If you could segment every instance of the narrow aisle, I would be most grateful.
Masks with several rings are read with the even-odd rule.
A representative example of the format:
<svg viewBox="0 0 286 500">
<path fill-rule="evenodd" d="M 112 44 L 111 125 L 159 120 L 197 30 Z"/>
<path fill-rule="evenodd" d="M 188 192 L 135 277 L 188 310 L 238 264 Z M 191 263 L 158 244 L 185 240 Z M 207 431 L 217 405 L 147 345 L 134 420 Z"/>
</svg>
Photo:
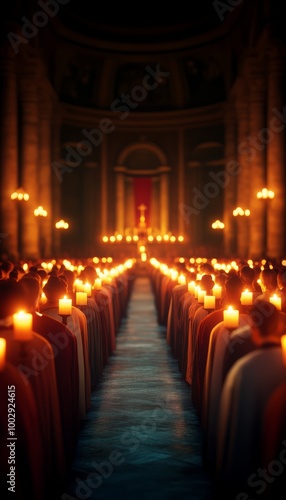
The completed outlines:
<svg viewBox="0 0 286 500">
<path fill-rule="evenodd" d="M 77 453 L 71 473 L 71 482 L 62 499 L 113 499 L 158 500 L 187 499 L 208 500 L 212 498 L 211 485 L 202 467 L 201 458 L 201 433 L 199 423 L 191 402 L 190 387 L 183 380 L 166 342 L 166 329 L 158 326 L 154 298 L 148 276 L 136 277 L 128 309 L 127 317 L 122 323 L 117 338 L 116 353 L 110 358 L 99 387 L 92 395 L 92 407 L 87 416 L 81 429 Z"/>
</svg>

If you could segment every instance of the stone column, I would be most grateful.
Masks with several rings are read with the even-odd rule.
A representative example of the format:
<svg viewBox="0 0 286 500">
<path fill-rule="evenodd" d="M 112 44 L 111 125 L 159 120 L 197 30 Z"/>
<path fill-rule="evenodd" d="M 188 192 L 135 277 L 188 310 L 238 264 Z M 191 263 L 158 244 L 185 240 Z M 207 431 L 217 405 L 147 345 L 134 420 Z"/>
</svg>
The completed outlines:
<svg viewBox="0 0 286 500">
<path fill-rule="evenodd" d="M 225 187 L 223 192 L 224 194 L 224 199 L 223 220 L 225 227 L 223 232 L 224 246 L 224 252 L 225 256 L 233 256 L 235 253 L 235 229 L 233 216 L 232 214 L 236 198 L 236 190 L 237 178 L 234 176 L 229 176 L 229 181 Z M 225 117 L 225 170 L 227 171 L 229 164 L 230 166 L 234 160 L 235 162 L 237 157 L 236 134 L 236 122 L 234 106 L 232 102 L 228 102 L 227 105 Z"/>
<path fill-rule="evenodd" d="M 52 234 L 53 230 L 52 225 L 52 185 L 51 181 L 52 177 L 51 162 L 52 164 L 51 151 L 52 140 L 51 135 L 51 119 L 52 105 L 51 98 L 48 93 L 42 91 L 40 96 L 39 117 L 39 148 L 38 183 L 39 193 L 38 202 L 48 213 L 47 217 L 39 219 L 39 246 L 40 256 L 44 258 L 48 258 L 52 257 Z"/>
<path fill-rule="evenodd" d="M 250 209 L 249 205 L 250 201 L 250 188 L 251 182 L 250 175 L 250 161 L 248 153 L 247 144 L 249 132 L 249 118 L 248 89 L 244 79 L 240 79 L 238 83 L 238 90 L 236 96 L 237 133 L 237 160 L 239 164 L 239 174 L 237 178 L 237 206 L 242 208 L 243 210 Z M 237 215 L 236 219 L 237 235 L 237 256 L 244 259 L 248 257 L 249 239 L 249 217 Z"/>
<path fill-rule="evenodd" d="M 125 167 L 118 166 L 113 169 L 116 173 L 116 231 L 123 235 L 125 227 L 125 212 L 124 208 L 125 202 L 125 171 L 126 171 Z"/>
<path fill-rule="evenodd" d="M 29 194 L 30 198 L 29 202 L 24 203 L 22 207 L 22 247 L 21 251 L 22 255 L 25 259 L 33 259 L 39 257 L 38 244 L 38 238 L 39 234 L 38 227 L 38 222 L 33 212 L 38 205 L 38 183 L 39 161 L 39 151 L 38 147 L 39 141 L 39 94 L 38 96 L 39 85 L 37 71 L 38 61 L 36 56 L 27 58 L 23 63 L 23 67 L 20 77 L 20 89 L 21 111 L 22 116 L 21 129 L 22 140 L 21 143 L 22 173 L 21 183 L 23 187 Z"/>
<path fill-rule="evenodd" d="M 1 86 L 1 163 L 0 167 L 1 171 L 0 196 L 1 210 L 1 219 L 0 238 L 1 250 L 10 258 L 19 259 L 18 246 L 18 226 L 17 203 L 11 200 L 11 194 L 19 187 L 18 172 L 18 109 L 17 84 L 15 54 L 12 49 L 4 47 L 0 49 L 1 59 L 0 68 L 2 85 Z"/>
<path fill-rule="evenodd" d="M 105 137 L 101 145 L 101 163 L 100 167 L 101 169 L 101 228 L 102 236 L 106 235 L 108 231 L 107 216 L 108 212 L 107 207 L 108 209 L 108 180 L 107 182 L 108 177 L 107 154 L 107 138 Z"/>
<path fill-rule="evenodd" d="M 159 188 L 160 186 L 159 181 L 159 177 L 157 176 L 153 176 L 152 179 L 152 199 L 151 204 L 152 208 L 150 216 L 150 226 L 154 232 L 155 229 L 155 232 L 159 231 L 160 225 L 160 208 L 159 204 L 160 196 Z"/>
<path fill-rule="evenodd" d="M 126 225 L 125 229 L 126 229 L 131 233 L 135 225 L 134 210 L 134 197 L 133 182 L 133 178 L 129 176 L 125 177 L 125 189 L 126 193 L 125 200 L 126 200 L 124 204 L 125 208 L 126 220 L 125 218 Z M 125 234 L 128 235 L 128 233 Z"/>
<path fill-rule="evenodd" d="M 184 130 L 180 130 L 178 133 L 178 177 L 177 175 L 178 183 L 178 235 L 182 235 L 186 238 L 185 229 L 185 220 L 182 213 L 179 209 L 180 206 L 185 206 L 185 184 L 184 186 L 185 178 L 185 174 L 184 170 L 185 166 L 184 149 Z"/>
<path fill-rule="evenodd" d="M 170 170 L 170 168 L 166 166 L 159 167 L 160 175 L 160 230 L 162 235 L 168 233 L 169 229 L 169 198 L 168 173 Z"/>
<path fill-rule="evenodd" d="M 284 236 L 285 214 L 285 175 L 284 171 L 285 159 L 285 123 L 280 120 L 277 116 L 277 112 L 283 115 L 283 110 L 285 103 L 283 89 L 284 76 L 283 72 L 285 57 L 285 53 L 281 53 L 275 46 L 269 53 L 268 62 L 269 60 L 268 81 L 268 132 L 267 155 L 267 187 L 275 193 L 274 199 L 269 202 L 269 209 L 267 215 L 267 255 L 272 258 L 281 258 L 284 254 L 284 246 L 285 240 Z"/>
<path fill-rule="evenodd" d="M 265 234 L 264 205 L 262 200 L 257 199 L 257 192 L 261 190 L 264 186 L 266 181 L 265 176 L 265 146 L 263 143 L 262 135 L 265 125 L 265 104 L 266 84 L 265 75 L 262 69 L 264 63 L 254 56 L 248 59 L 247 70 L 246 74 L 249 88 L 249 132 L 248 143 L 244 146 L 248 148 L 250 164 L 250 175 L 251 181 L 249 193 L 251 217 L 250 222 L 249 257 L 254 259 L 263 257 L 265 253 Z"/>
</svg>

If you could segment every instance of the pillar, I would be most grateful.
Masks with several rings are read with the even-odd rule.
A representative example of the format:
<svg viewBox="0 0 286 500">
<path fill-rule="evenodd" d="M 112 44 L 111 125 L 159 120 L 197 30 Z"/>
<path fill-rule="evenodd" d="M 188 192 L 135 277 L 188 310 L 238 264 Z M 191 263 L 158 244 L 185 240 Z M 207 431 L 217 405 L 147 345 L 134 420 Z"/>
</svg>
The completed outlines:
<svg viewBox="0 0 286 500">
<path fill-rule="evenodd" d="M 108 175 L 107 158 L 107 138 L 105 137 L 101 145 L 101 191 L 100 189 L 101 195 L 101 228 L 102 236 L 106 235 L 108 231 L 107 219 L 108 209 L 107 211 L 108 205 L 108 189 L 107 191 L 108 184 L 107 179 Z"/>
<path fill-rule="evenodd" d="M 237 178 L 237 206 L 242 208 L 243 210 L 250 209 L 249 205 L 250 201 L 250 189 L 251 181 L 250 174 L 248 149 L 244 146 L 247 144 L 249 132 L 249 112 L 247 86 L 245 81 L 242 77 L 238 83 L 238 90 L 236 96 L 237 135 L 237 158 L 239 165 L 239 174 Z M 249 216 L 236 216 L 237 238 L 237 256 L 244 259 L 248 257 L 249 239 Z"/>
<path fill-rule="evenodd" d="M 265 75 L 262 70 L 263 62 L 259 60 L 258 56 L 253 56 L 248 59 L 247 74 L 249 93 L 249 130 L 248 143 L 244 146 L 248 148 L 250 175 L 251 181 L 249 193 L 251 217 L 250 222 L 249 257 L 255 259 L 265 256 L 265 238 L 264 201 L 257 199 L 257 192 L 261 190 L 265 184 L 265 145 L 263 145 L 262 135 L 265 125 L 265 102 L 266 86 Z"/>
<path fill-rule="evenodd" d="M 169 192 L 168 179 L 170 168 L 168 167 L 160 167 L 160 224 L 160 228 L 161 234 L 166 234 L 169 230 Z"/>
<path fill-rule="evenodd" d="M 51 119 L 52 105 L 51 98 L 48 94 L 43 92 L 41 95 L 39 110 L 39 167 L 38 169 L 39 195 L 38 201 L 48 213 L 47 218 L 39 218 L 39 252 L 41 257 L 46 258 L 52 257 L 52 234 L 53 230 L 52 223 L 52 185 L 51 181 L 52 177 L 52 173 L 51 164 L 54 159 L 51 156 L 51 146 L 52 142 L 51 133 Z"/>
<path fill-rule="evenodd" d="M 185 183 L 184 174 L 185 163 L 184 159 L 185 157 L 184 154 L 184 130 L 180 130 L 178 133 L 178 177 L 177 175 L 178 183 L 178 207 L 183 206 L 185 206 L 185 192 L 184 181 Z M 185 231 L 185 221 L 184 217 L 182 213 L 178 208 L 178 234 L 181 235 L 186 236 Z"/>
<path fill-rule="evenodd" d="M 21 184 L 25 191 L 29 193 L 30 199 L 22 205 L 22 247 L 21 251 L 22 255 L 25 259 L 34 259 L 39 257 L 38 244 L 38 222 L 33 212 L 38 205 L 38 178 L 39 156 L 38 143 L 39 145 L 39 105 L 37 69 L 38 61 L 36 56 L 27 58 L 24 62 L 22 71 L 20 77 L 20 89 L 21 111 L 22 118 L 21 127 L 21 145 L 22 175 Z"/>
<path fill-rule="evenodd" d="M 237 178 L 234 176 L 230 176 L 229 181 L 223 192 L 224 194 L 224 198 L 223 221 L 225 225 L 223 233 L 224 244 L 223 242 L 225 256 L 233 256 L 235 252 L 235 232 L 234 219 L 232 214 L 234 206 L 236 202 L 236 188 Z M 228 102 L 225 117 L 225 168 L 227 171 L 227 165 L 237 159 L 236 135 L 236 123 L 234 106 L 232 102 Z"/>
<path fill-rule="evenodd" d="M 0 243 L 1 251 L 6 254 L 8 258 L 18 260 L 19 256 L 18 251 L 18 228 L 17 203 L 12 201 L 10 197 L 13 192 L 19 187 L 18 172 L 18 111 L 17 84 L 15 54 L 11 48 L 7 49 L 4 45 L 0 52 L 1 56 L 0 71 L 2 84 L 1 89 L 1 166 L 0 200 L 1 206 L 1 214 Z"/>
<path fill-rule="evenodd" d="M 269 209 L 267 215 L 267 255 L 272 258 L 280 258 L 284 255 L 285 245 L 284 233 L 283 229 L 285 222 L 285 176 L 284 172 L 285 156 L 285 124 L 278 119 L 275 110 L 282 114 L 285 102 L 283 95 L 283 71 L 285 56 L 275 46 L 269 53 L 268 87 L 268 131 L 267 154 L 267 187 L 275 193 L 274 199 L 269 202 Z"/>
<path fill-rule="evenodd" d="M 125 202 L 125 167 L 118 166 L 113 169 L 116 173 L 116 231 L 123 235 L 125 227 L 125 212 L 124 208 Z"/>
</svg>

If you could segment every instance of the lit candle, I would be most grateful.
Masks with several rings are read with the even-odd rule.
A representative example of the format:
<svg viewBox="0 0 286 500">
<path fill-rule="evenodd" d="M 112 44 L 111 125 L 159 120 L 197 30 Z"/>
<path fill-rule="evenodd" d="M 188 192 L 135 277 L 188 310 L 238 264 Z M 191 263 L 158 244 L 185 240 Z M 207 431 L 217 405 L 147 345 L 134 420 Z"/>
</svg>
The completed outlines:
<svg viewBox="0 0 286 500">
<path fill-rule="evenodd" d="M 233 329 L 233 328 L 237 328 L 239 324 L 239 311 L 232 308 L 232 306 L 229 306 L 228 309 L 223 311 L 224 324 L 226 328 Z"/>
<path fill-rule="evenodd" d="M 216 300 L 215 296 L 211 295 L 205 295 L 204 298 L 204 308 L 207 309 L 215 309 L 215 300 Z"/>
<path fill-rule="evenodd" d="M 94 289 L 97 290 L 101 290 L 102 286 L 102 280 L 100 278 L 96 278 L 94 282 Z"/>
<path fill-rule="evenodd" d="M 252 305 L 253 301 L 253 292 L 248 292 L 250 291 L 246 290 L 241 293 L 241 295 L 240 300 L 242 305 Z"/>
<path fill-rule="evenodd" d="M 6 353 L 6 339 L 2 338 L 0 338 L 0 372 L 3 371 L 5 365 Z"/>
<path fill-rule="evenodd" d="M 279 310 L 281 310 L 281 297 L 280 297 L 275 294 L 273 296 L 269 298 L 270 303 L 271 303 Z"/>
<path fill-rule="evenodd" d="M 91 291 L 92 289 L 91 284 L 87 283 L 85 283 L 82 288 L 82 291 L 87 293 L 87 296 L 91 297 Z"/>
<path fill-rule="evenodd" d="M 222 294 L 222 287 L 220 285 L 216 284 L 213 287 L 213 295 L 218 299 L 220 299 Z"/>
<path fill-rule="evenodd" d="M 186 277 L 182 274 L 181 273 L 178 277 L 178 282 L 180 285 L 184 285 L 186 282 Z"/>
<path fill-rule="evenodd" d="M 193 295 L 195 295 L 195 288 L 196 286 L 194 281 L 192 281 L 188 283 L 188 292 L 192 294 Z"/>
<path fill-rule="evenodd" d="M 77 291 L 83 291 L 82 285 L 83 287 L 83 281 L 78 279 L 77 278 L 74 282 L 74 289 L 75 293 Z"/>
<path fill-rule="evenodd" d="M 65 297 L 61 299 L 59 299 L 59 314 L 62 315 L 71 315 L 72 311 L 72 299 L 68 299 L 65 295 Z"/>
<path fill-rule="evenodd" d="M 206 291 L 204 290 L 200 290 L 202 289 L 198 290 L 198 302 L 200 303 L 204 303 L 204 296 L 206 295 Z"/>
<path fill-rule="evenodd" d="M 85 292 L 76 292 L 76 305 L 87 305 L 87 293 Z"/>
<path fill-rule="evenodd" d="M 47 302 L 47 298 L 44 292 L 42 292 L 41 295 L 40 300 L 40 304 L 45 304 Z"/>
<path fill-rule="evenodd" d="M 13 321 L 14 339 L 22 341 L 27 341 L 32 339 L 33 337 L 33 333 L 32 327 L 33 321 L 33 317 L 31 313 L 26 313 L 22 311 L 19 312 L 14 314 L 13 315 Z"/>
<path fill-rule="evenodd" d="M 281 343 L 282 351 L 283 361 L 286 366 L 286 334 L 285 334 L 281 336 Z"/>
</svg>

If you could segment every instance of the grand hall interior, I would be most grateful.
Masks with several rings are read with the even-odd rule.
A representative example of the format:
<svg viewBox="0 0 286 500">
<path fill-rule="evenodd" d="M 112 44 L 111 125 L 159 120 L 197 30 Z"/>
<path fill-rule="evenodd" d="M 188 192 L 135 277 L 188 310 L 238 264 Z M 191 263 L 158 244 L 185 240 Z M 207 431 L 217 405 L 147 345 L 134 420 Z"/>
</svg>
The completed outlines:
<svg viewBox="0 0 286 500">
<path fill-rule="evenodd" d="M 0 448 L 1 499 L 53 500 L 112 499 L 281 500 L 286 486 L 286 294 L 285 178 L 286 40 L 282 6 L 277 0 L 203 0 L 171 5 L 138 4 L 102 5 L 86 0 L 14 0 L 6 4 L 1 21 L 0 208 Z"/>
</svg>

